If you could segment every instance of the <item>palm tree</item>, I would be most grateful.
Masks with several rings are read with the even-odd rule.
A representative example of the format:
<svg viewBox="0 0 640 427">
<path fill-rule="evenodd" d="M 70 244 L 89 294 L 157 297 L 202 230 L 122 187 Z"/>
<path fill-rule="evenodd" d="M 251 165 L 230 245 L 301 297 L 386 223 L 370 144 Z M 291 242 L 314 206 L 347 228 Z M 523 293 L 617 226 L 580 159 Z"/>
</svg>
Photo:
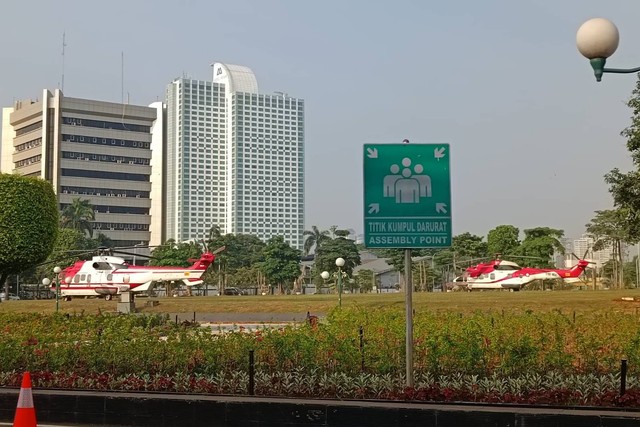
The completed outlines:
<svg viewBox="0 0 640 427">
<path fill-rule="evenodd" d="M 72 200 L 72 203 L 63 209 L 61 217 L 61 223 L 62 227 L 76 229 L 82 232 L 87 232 L 90 238 L 92 238 L 93 232 L 93 227 L 91 221 L 95 221 L 94 207 L 90 204 L 89 200 L 81 200 L 80 197 Z"/>
<path fill-rule="evenodd" d="M 307 236 L 305 240 L 303 249 L 305 255 L 308 255 L 315 246 L 315 250 L 324 240 L 330 239 L 330 232 L 326 230 L 320 231 L 317 226 L 312 226 L 312 230 L 307 230 L 303 232 L 303 236 Z"/>
</svg>

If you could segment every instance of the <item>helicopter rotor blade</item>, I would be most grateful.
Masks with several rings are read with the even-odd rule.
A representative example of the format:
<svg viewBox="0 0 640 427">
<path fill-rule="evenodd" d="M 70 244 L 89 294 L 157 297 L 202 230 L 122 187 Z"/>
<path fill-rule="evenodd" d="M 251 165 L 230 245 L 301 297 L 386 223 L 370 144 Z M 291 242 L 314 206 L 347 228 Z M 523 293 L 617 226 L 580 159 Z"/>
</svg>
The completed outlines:
<svg viewBox="0 0 640 427">
<path fill-rule="evenodd" d="M 226 249 L 226 246 L 223 246 L 219 248 L 212 252 L 213 256 L 214 255 L 223 251 Z"/>
<path fill-rule="evenodd" d="M 507 258 L 513 258 L 530 259 L 534 259 L 543 260 L 545 259 L 541 257 L 531 256 L 511 255 L 506 255 Z"/>
<path fill-rule="evenodd" d="M 124 251 L 118 250 L 114 250 L 113 253 L 117 254 L 121 254 L 130 255 L 136 257 L 151 259 L 158 259 L 155 257 L 143 254 L 131 252 Z"/>
</svg>

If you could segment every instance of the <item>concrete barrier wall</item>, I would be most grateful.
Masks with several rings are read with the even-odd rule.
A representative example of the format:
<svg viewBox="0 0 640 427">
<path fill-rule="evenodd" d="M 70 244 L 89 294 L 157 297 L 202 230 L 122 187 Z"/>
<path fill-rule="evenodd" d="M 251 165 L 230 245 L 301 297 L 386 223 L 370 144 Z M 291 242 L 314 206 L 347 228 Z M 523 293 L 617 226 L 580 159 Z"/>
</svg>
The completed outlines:
<svg viewBox="0 0 640 427">
<path fill-rule="evenodd" d="M 142 393 L 111 393 L 41 390 L 34 390 L 34 404 L 39 423 L 70 424 L 93 426 L 158 426 L 275 427 L 458 427 L 466 426 L 481 427 L 548 427 L 553 426 L 574 427 L 623 427 L 640 426 L 640 411 L 629 411 L 586 409 L 570 409 L 535 407 L 504 407 L 472 405 L 446 405 L 391 402 L 312 400 L 253 397 L 185 395 Z M 0 389 L 0 421 L 12 422 L 15 411 L 19 389 Z"/>
</svg>

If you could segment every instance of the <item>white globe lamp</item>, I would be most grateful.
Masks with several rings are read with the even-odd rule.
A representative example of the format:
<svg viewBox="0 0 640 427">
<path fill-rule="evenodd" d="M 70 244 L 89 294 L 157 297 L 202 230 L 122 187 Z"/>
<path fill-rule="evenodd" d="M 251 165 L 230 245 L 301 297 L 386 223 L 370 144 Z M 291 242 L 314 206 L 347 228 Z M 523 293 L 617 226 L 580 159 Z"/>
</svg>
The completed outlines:
<svg viewBox="0 0 640 427">
<path fill-rule="evenodd" d="M 579 52 L 589 60 L 592 67 L 597 81 L 601 81 L 603 73 L 619 73 L 623 74 L 640 72 L 640 67 L 628 69 L 605 68 L 606 61 L 616 50 L 619 44 L 619 33 L 617 28 L 614 23 L 604 18 L 593 18 L 582 24 L 578 30 L 576 36 L 576 44 Z"/>
<path fill-rule="evenodd" d="M 578 30 L 576 36 L 576 42 L 579 52 L 588 59 L 607 58 L 611 56 L 617 49 L 619 42 L 619 33 L 617 28 L 614 23 L 607 19 L 603 18 L 593 18 L 582 24 Z"/>
</svg>

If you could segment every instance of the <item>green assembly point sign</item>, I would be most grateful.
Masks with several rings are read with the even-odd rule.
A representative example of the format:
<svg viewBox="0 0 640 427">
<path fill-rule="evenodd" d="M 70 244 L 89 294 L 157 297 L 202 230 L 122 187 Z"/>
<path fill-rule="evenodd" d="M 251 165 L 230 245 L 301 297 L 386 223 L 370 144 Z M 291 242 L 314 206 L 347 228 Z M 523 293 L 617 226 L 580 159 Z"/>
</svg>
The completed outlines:
<svg viewBox="0 0 640 427">
<path fill-rule="evenodd" d="M 452 238 L 451 223 L 450 144 L 365 144 L 363 165 L 364 173 L 364 212 L 365 246 L 369 248 L 439 248 L 450 247 Z"/>
</svg>

